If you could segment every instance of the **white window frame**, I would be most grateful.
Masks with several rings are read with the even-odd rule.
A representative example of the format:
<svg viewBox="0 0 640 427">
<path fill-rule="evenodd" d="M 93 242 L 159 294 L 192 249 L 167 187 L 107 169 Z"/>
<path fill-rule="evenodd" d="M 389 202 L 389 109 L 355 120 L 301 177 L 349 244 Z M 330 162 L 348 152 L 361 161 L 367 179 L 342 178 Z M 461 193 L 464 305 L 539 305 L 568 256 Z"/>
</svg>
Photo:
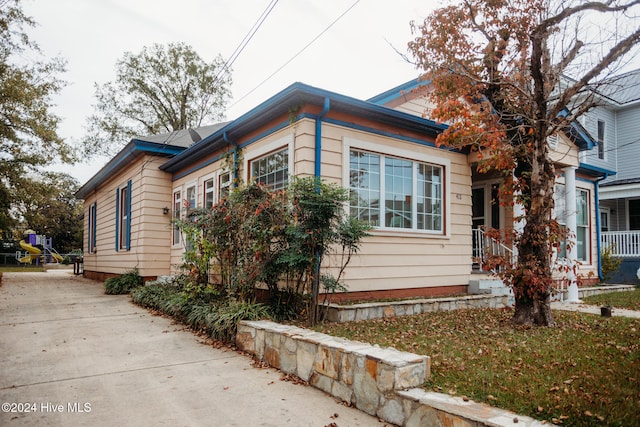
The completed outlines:
<svg viewBox="0 0 640 427">
<path fill-rule="evenodd" d="M 607 125 L 605 119 L 596 119 L 596 136 L 598 144 L 597 151 L 597 155 L 598 159 L 605 161 L 607 160 L 607 156 L 606 147 L 607 149 L 606 139 Z M 602 138 L 600 138 L 600 125 L 602 122 Z"/>
<path fill-rule="evenodd" d="M 217 199 L 216 203 L 227 197 L 231 190 L 233 182 L 233 177 L 231 171 L 227 169 L 224 169 L 219 171 L 216 178 L 217 184 L 217 190 L 216 195 Z M 228 180 L 226 180 L 223 184 L 222 180 L 224 176 L 228 176 Z"/>
<path fill-rule="evenodd" d="M 591 246 L 592 235 L 591 234 L 591 225 L 592 221 L 591 210 L 591 190 L 584 188 L 576 187 L 576 205 L 573 211 L 577 217 L 578 213 L 578 193 L 586 193 L 586 211 L 587 225 L 580 225 L 576 217 L 576 246 L 574 249 L 577 260 L 584 264 L 590 264 Z M 568 214 L 565 201 L 566 185 L 564 182 L 556 182 L 554 189 L 554 217 L 561 226 L 566 227 L 566 218 Z M 578 228 L 585 229 L 585 242 L 583 242 L 585 254 L 585 259 L 579 259 L 578 244 Z M 558 258 L 566 258 L 566 242 L 563 241 L 561 250 L 558 251 Z M 565 209 L 562 213 L 558 208 L 561 207 Z M 557 190 L 562 187 L 562 193 Z M 562 194 L 562 198 L 556 197 L 560 194 Z"/>
<path fill-rule="evenodd" d="M 210 174 L 201 178 L 202 194 L 202 208 L 209 209 L 215 205 L 217 201 L 217 174 Z M 211 198 L 211 206 L 207 206 L 207 199 L 210 194 Z M 211 181 L 211 187 L 207 189 L 207 183 Z"/>
<path fill-rule="evenodd" d="M 606 232 L 611 231 L 611 208 L 607 207 L 600 207 L 600 231 L 602 232 Z M 607 223 L 606 226 L 607 230 L 603 230 L 604 225 L 602 219 L 602 214 L 606 214 L 605 215 L 607 219 Z"/>
<path fill-rule="evenodd" d="M 415 220 L 411 223 L 413 228 L 384 227 L 384 216 L 384 175 L 383 158 L 381 158 L 381 182 L 380 219 L 381 225 L 374 228 L 373 232 L 377 234 L 403 235 L 412 234 L 437 238 L 450 238 L 451 197 L 449 196 L 451 160 L 424 152 L 419 152 L 402 148 L 397 148 L 373 142 L 360 140 L 348 137 L 343 137 L 343 186 L 348 188 L 350 181 L 350 150 L 362 151 L 387 157 L 398 158 L 411 161 L 415 167 L 417 163 L 421 163 L 438 167 L 442 169 L 441 184 L 441 200 L 442 218 L 441 230 L 424 230 L 415 228 L 417 224 Z M 415 216 L 416 210 L 417 199 L 414 194 L 412 211 Z M 348 214 L 349 208 L 349 202 L 345 202 L 345 208 Z M 413 193 L 417 191 L 414 178 Z"/>
<path fill-rule="evenodd" d="M 590 263 L 591 227 L 590 228 L 591 221 L 590 196 L 591 194 L 589 190 L 582 188 L 576 188 L 576 216 L 577 214 L 576 223 L 576 259 L 581 262 L 588 264 Z M 578 212 L 579 193 L 584 193 L 585 195 L 586 207 L 585 205 L 586 213 L 586 224 L 582 225 L 579 222 L 579 210 Z M 578 243 L 579 245 L 578 233 L 578 229 L 583 229 L 585 240 L 583 243 L 585 255 L 584 259 L 579 259 Z"/>
<path fill-rule="evenodd" d="M 197 181 L 193 181 L 184 185 L 184 201 L 188 206 L 187 210 L 190 211 L 198 207 L 199 203 L 198 202 L 198 185 Z M 193 199 L 189 199 L 189 193 L 191 189 L 193 194 Z M 193 204 L 191 203 L 193 200 Z"/>
<path fill-rule="evenodd" d="M 294 134 L 288 134 L 283 137 L 265 144 L 248 153 L 243 163 L 244 169 L 242 170 L 246 171 L 248 182 L 252 182 L 253 179 L 251 171 L 251 163 L 264 157 L 272 153 L 277 152 L 286 148 L 288 151 L 288 182 L 290 182 L 291 177 L 295 176 L 294 165 L 295 165 L 294 152 Z"/>
<path fill-rule="evenodd" d="M 182 195 L 183 191 L 182 186 L 178 188 L 174 188 L 172 192 L 172 218 L 173 220 L 182 218 Z M 179 228 L 176 224 L 173 224 L 172 229 L 172 234 L 171 241 L 172 247 L 176 247 L 180 245 L 182 240 L 181 232 Z"/>
</svg>

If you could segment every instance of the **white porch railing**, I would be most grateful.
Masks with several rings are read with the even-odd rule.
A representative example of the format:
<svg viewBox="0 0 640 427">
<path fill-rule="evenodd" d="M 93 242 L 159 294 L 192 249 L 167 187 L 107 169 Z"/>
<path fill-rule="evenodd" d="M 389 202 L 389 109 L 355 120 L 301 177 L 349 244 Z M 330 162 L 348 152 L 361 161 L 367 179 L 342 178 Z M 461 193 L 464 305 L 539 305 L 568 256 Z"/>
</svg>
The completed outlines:
<svg viewBox="0 0 640 427">
<path fill-rule="evenodd" d="M 610 248 L 612 256 L 623 257 L 640 257 L 640 231 L 614 231 L 610 232 L 601 232 L 601 249 Z"/>
<path fill-rule="evenodd" d="M 483 265 L 488 257 L 493 256 L 501 256 L 509 258 L 513 264 L 514 260 L 514 251 L 497 240 L 486 235 L 483 229 L 478 228 L 472 230 L 473 246 L 473 261 L 478 264 L 480 270 L 484 270 Z M 493 274 L 498 271 L 492 270 Z"/>
</svg>

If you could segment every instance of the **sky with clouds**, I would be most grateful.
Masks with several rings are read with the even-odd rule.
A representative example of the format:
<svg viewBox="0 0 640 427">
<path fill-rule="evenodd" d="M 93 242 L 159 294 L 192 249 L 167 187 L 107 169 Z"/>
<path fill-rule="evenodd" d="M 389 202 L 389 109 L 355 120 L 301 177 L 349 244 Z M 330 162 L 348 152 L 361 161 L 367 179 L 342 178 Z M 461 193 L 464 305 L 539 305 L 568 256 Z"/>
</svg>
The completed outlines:
<svg viewBox="0 0 640 427">
<path fill-rule="evenodd" d="M 234 63 L 232 73 L 232 98 L 227 113 L 227 120 L 236 118 L 291 84 L 297 81 L 358 98 L 365 99 L 417 77 L 419 72 L 397 52 L 407 54 L 406 45 L 412 38 L 410 24 L 412 20 L 420 22 L 441 2 L 433 0 L 279 0 Z M 63 120 L 59 129 L 60 135 L 69 141 L 79 141 L 83 136 L 86 119 L 93 111 L 95 82 L 101 84 L 115 79 L 115 65 L 125 52 L 137 53 L 144 47 L 155 43 L 186 42 L 206 61 L 211 61 L 220 53 L 225 59 L 231 55 L 270 4 L 269 0 L 22 0 L 23 10 L 37 22 L 37 28 L 29 30 L 30 36 L 38 43 L 46 57 L 60 56 L 67 60 L 67 73 L 62 77 L 69 83 L 55 99 L 55 111 Z M 84 184 L 108 159 L 100 158 L 72 168 L 61 166 L 55 169 L 70 173 Z M 302 50 L 298 56 L 274 75 L 269 77 Z M 304 48 L 326 29 L 308 48 Z"/>
</svg>

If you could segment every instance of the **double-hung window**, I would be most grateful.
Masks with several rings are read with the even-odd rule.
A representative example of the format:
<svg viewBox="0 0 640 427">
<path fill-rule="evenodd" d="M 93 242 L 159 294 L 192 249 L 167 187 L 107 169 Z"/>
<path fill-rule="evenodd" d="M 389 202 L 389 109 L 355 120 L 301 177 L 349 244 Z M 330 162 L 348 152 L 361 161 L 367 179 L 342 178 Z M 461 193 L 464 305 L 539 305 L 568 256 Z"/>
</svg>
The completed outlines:
<svg viewBox="0 0 640 427">
<path fill-rule="evenodd" d="M 97 245 L 96 246 L 97 226 L 97 203 L 94 203 L 89 206 L 88 217 L 88 228 L 87 226 L 88 234 L 88 253 L 95 253 Z"/>
<path fill-rule="evenodd" d="M 210 209 L 214 206 L 215 202 L 215 181 L 213 177 L 204 181 L 204 209 Z"/>
<path fill-rule="evenodd" d="M 175 221 L 181 218 L 181 207 L 182 203 L 181 196 L 181 192 L 182 191 L 178 190 L 173 192 L 173 214 L 172 216 Z M 177 246 L 180 242 L 181 234 L 180 229 L 178 225 L 174 223 L 172 233 L 172 244 Z"/>
<path fill-rule="evenodd" d="M 576 238 L 575 255 L 578 261 L 588 261 L 590 235 L 589 222 L 589 192 L 583 189 L 576 189 L 576 205 L 575 210 L 569 211 L 566 205 L 566 187 L 562 184 L 556 184 L 554 192 L 555 194 L 555 213 L 556 219 L 561 226 L 566 227 L 568 215 L 576 215 Z M 559 258 L 566 258 L 567 254 L 566 247 L 566 242 L 562 242 L 558 255 Z"/>
<path fill-rule="evenodd" d="M 231 173 L 229 171 L 225 171 L 220 173 L 218 181 L 218 191 L 219 201 L 229 196 L 231 188 L 232 181 L 231 177 Z"/>
<path fill-rule="evenodd" d="M 131 233 L 131 181 L 130 179 L 125 186 L 121 187 L 116 190 L 116 251 L 127 251 L 130 249 Z"/>
<path fill-rule="evenodd" d="M 186 200 L 188 212 L 196 208 L 197 207 L 197 203 L 196 194 L 197 194 L 195 185 L 193 185 L 186 188 Z"/>
<path fill-rule="evenodd" d="M 289 152 L 287 148 L 272 153 L 251 161 L 251 177 L 255 182 L 263 184 L 273 191 L 285 189 L 288 185 L 289 167 Z"/>
<path fill-rule="evenodd" d="M 598 158 L 604 160 L 606 151 L 605 140 L 605 121 L 601 120 L 597 120 L 597 132 L 598 154 Z"/>
<path fill-rule="evenodd" d="M 420 230 L 443 233 L 443 166 L 435 165 L 386 155 L 351 149 L 349 153 L 349 169 L 350 215 L 365 221 L 376 227 L 395 229 Z"/>
</svg>

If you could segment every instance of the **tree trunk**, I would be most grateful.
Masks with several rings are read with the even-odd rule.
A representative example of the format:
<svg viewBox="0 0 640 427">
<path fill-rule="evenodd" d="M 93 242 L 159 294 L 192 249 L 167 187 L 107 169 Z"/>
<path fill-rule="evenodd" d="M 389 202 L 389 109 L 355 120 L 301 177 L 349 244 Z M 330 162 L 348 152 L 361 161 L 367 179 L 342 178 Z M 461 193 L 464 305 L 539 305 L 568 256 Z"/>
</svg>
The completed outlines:
<svg viewBox="0 0 640 427">
<path fill-rule="evenodd" d="M 555 324 L 550 306 L 550 297 L 547 292 L 546 295 L 542 294 L 535 295 L 534 298 L 516 298 L 515 305 L 515 311 L 512 320 L 515 324 L 522 325 L 555 326 Z"/>
<path fill-rule="evenodd" d="M 545 326 L 554 326 L 550 305 L 550 294 L 553 284 L 551 258 L 552 246 L 550 242 L 550 235 L 553 231 L 552 211 L 554 204 L 555 168 L 547 153 L 546 140 L 541 137 L 531 141 L 530 162 L 523 158 L 522 167 L 516 172 L 517 178 L 523 182 L 522 202 L 527 213 L 525 226 L 522 233 L 518 238 L 518 257 L 516 269 L 512 277 L 512 282 L 516 303 L 513 322 L 517 324 Z"/>
</svg>

